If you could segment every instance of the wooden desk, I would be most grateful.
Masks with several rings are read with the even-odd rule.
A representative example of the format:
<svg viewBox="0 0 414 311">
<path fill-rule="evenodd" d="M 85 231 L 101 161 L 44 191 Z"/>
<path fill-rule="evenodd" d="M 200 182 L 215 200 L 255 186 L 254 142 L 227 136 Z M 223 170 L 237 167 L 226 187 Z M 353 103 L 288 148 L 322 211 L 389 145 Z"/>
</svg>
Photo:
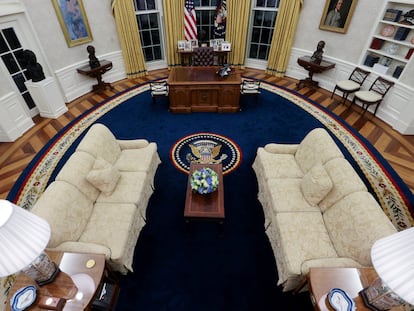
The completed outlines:
<svg viewBox="0 0 414 311">
<path fill-rule="evenodd" d="M 215 73 L 221 68 L 219 67 L 176 67 L 171 69 L 168 79 L 169 89 L 169 108 L 172 113 L 209 112 L 236 112 L 240 110 L 240 90 L 241 78 L 239 73 L 232 71 L 230 75 L 226 77 L 221 77 Z"/>
<path fill-rule="evenodd" d="M 302 56 L 304 57 L 299 57 L 297 61 L 299 65 L 306 69 L 308 72 L 308 77 L 299 81 L 296 89 L 299 89 L 305 86 L 309 87 L 312 89 L 316 89 L 318 86 L 318 82 L 314 80 L 313 79 L 313 74 L 316 73 L 321 73 L 327 70 L 331 69 L 335 67 L 335 63 L 330 62 L 322 60 L 320 63 L 314 62 L 311 61 L 311 57 L 309 56 Z"/>
<path fill-rule="evenodd" d="M 52 261 L 59 265 L 61 271 L 53 282 L 42 286 L 38 286 L 35 281 L 23 273 L 19 274 L 8 295 L 6 303 L 6 311 L 10 311 L 10 299 L 18 289 L 30 285 L 34 285 L 37 289 L 37 295 L 36 300 L 33 305 L 26 309 L 30 311 L 35 310 L 44 310 L 37 306 L 40 296 L 50 296 L 54 297 L 65 298 L 66 300 L 63 310 L 70 311 L 89 310 L 89 305 L 94 297 L 97 290 L 100 286 L 104 276 L 105 266 L 105 256 L 100 254 L 74 253 L 46 250 L 46 252 Z M 86 267 L 86 263 L 91 259 L 95 260 L 95 265 L 90 268 Z"/>
<path fill-rule="evenodd" d="M 221 225 L 223 222 L 225 217 L 224 206 L 223 174 L 222 168 L 222 164 L 214 164 L 196 163 L 192 162 L 190 165 L 190 169 L 188 177 L 184 216 L 187 222 L 193 219 L 200 219 L 213 220 L 218 221 Z M 202 194 L 194 193 L 191 188 L 190 180 L 192 173 L 196 170 L 204 167 L 209 167 L 217 173 L 219 181 L 219 185 L 217 190 L 209 194 Z"/>
<path fill-rule="evenodd" d="M 332 288 L 339 288 L 343 290 L 355 301 L 357 311 L 367 311 L 372 310 L 365 306 L 362 297 L 358 294 L 361 290 L 369 285 L 377 278 L 377 274 L 374 268 L 311 268 L 308 277 L 308 283 L 312 301 L 314 304 L 315 310 L 322 311 L 334 311 L 329 302 L 327 297 L 329 292 Z M 395 307 L 389 311 L 402 311 L 401 307 Z"/>
<path fill-rule="evenodd" d="M 97 91 L 97 92 L 105 90 L 108 87 L 112 89 L 111 83 L 107 83 L 102 80 L 102 75 L 106 72 L 112 69 L 112 62 L 106 60 L 102 60 L 101 62 L 100 60 L 100 66 L 96 68 L 91 68 L 89 64 L 77 69 L 77 72 L 83 75 L 90 76 L 88 77 L 96 78 L 98 83 L 95 85 L 93 85 L 93 91 Z"/>
<path fill-rule="evenodd" d="M 192 59 L 193 51 L 181 50 L 177 50 L 180 56 L 181 64 L 183 66 L 191 66 L 192 63 Z M 214 51 L 214 56 L 217 56 L 217 63 L 214 65 L 218 65 L 221 66 L 227 63 L 227 55 L 232 51 L 224 51 L 218 50 L 220 51 Z"/>
</svg>

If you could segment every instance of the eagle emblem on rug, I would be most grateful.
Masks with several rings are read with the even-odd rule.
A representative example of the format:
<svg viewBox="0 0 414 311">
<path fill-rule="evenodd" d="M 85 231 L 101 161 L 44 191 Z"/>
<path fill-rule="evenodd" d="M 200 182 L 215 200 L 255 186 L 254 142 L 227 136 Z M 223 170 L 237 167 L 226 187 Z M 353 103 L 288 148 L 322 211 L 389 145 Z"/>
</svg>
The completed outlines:
<svg viewBox="0 0 414 311">
<path fill-rule="evenodd" d="M 170 151 L 170 158 L 175 167 L 183 172 L 188 173 L 192 162 L 201 163 L 222 164 L 223 174 L 227 174 L 235 170 L 241 164 L 242 154 L 240 148 L 234 141 L 227 137 L 219 134 L 213 133 L 204 132 L 200 133 L 194 133 L 181 138 L 173 145 Z"/>
<path fill-rule="evenodd" d="M 215 141 L 209 140 L 199 140 L 189 144 L 190 150 L 191 148 L 191 153 L 187 153 L 186 158 L 189 162 L 208 163 L 220 163 L 229 156 L 223 153 L 220 157 L 220 152 L 222 145 Z"/>
</svg>

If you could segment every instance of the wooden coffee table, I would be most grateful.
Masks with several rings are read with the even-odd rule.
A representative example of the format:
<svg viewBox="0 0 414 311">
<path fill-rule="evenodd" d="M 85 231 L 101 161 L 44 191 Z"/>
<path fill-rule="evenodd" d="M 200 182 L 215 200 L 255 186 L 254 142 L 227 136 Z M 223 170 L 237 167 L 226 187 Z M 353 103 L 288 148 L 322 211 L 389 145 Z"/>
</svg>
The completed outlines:
<svg viewBox="0 0 414 311">
<path fill-rule="evenodd" d="M 188 177 L 186 199 L 184 213 L 185 220 L 188 224 L 192 220 L 211 220 L 216 221 L 220 224 L 223 224 L 225 217 L 224 204 L 223 177 L 222 164 L 213 164 L 191 163 Z M 219 183 L 218 189 L 212 193 L 208 194 L 201 194 L 195 193 L 191 190 L 190 179 L 193 172 L 198 169 L 205 168 L 203 167 L 208 167 L 215 171 L 218 175 Z"/>
</svg>

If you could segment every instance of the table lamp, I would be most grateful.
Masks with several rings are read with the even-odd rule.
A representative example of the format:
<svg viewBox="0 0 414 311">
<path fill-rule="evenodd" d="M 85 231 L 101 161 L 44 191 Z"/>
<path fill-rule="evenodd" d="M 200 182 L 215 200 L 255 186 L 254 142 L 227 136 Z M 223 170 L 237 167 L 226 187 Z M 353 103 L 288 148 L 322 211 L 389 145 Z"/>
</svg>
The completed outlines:
<svg viewBox="0 0 414 311">
<path fill-rule="evenodd" d="M 361 291 L 361 295 L 367 307 L 373 310 L 388 310 L 393 307 L 408 304 L 414 305 L 414 227 L 396 233 L 378 240 L 374 244 L 371 250 L 371 257 L 373 265 L 379 277 L 368 287 Z"/>
<path fill-rule="evenodd" d="M 51 261 L 44 251 L 49 241 L 51 233 L 50 225 L 45 220 L 34 214 L 6 200 L 0 200 L 0 278 L 22 271 L 34 279 L 39 285 L 43 285 L 52 282 L 60 270 L 55 263 Z"/>
</svg>

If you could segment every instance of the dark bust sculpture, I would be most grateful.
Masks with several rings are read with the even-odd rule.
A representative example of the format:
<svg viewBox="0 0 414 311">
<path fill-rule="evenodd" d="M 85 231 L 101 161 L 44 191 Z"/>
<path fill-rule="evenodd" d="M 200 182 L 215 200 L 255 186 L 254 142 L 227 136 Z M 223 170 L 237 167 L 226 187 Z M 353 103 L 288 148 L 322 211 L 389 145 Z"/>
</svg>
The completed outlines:
<svg viewBox="0 0 414 311">
<path fill-rule="evenodd" d="M 33 51 L 29 50 L 24 50 L 23 53 L 26 64 L 27 74 L 28 78 L 32 80 L 32 82 L 38 82 L 45 79 L 45 76 L 42 67 L 37 61 L 36 56 Z"/>
<path fill-rule="evenodd" d="M 322 61 L 323 53 L 324 52 L 323 49 L 325 46 L 325 42 L 323 41 L 319 41 L 317 47 L 317 49 L 313 54 L 311 58 L 311 61 L 318 64 Z"/>
<path fill-rule="evenodd" d="M 96 56 L 95 55 L 95 49 L 92 45 L 88 45 L 87 48 L 87 50 L 89 54 L 89 64 L 92 69 L 95 68 L 100 67 L 100 63 Z"/>
</svg>

